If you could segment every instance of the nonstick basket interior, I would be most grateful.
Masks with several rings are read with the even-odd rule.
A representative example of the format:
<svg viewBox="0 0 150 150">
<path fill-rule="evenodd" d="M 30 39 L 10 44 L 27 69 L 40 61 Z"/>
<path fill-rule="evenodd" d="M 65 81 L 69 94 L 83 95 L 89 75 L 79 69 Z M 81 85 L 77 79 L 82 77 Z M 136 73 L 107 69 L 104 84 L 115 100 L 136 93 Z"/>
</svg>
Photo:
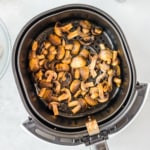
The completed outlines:
<svg viewBox="0 0 150 150">
<path fill-rule="evenodd" d="M 132 67 L 127 48 L 126 48 L 122 39 L 121 35 L 112 22 L 108 19 L 109 17 L 103 12 L 97 11 L 93 9 L 84 7 L 67 7 L 53 11 L 54 10 L 45 12 L 34 18 L 26 24 L 26 26 L 22 29 L 14 47 L 14 51 L 15 69 L 17 75 L 17 79 L 19 82 L 18 86 L 23 97 L 22 99 L 28 112 L 32 115 L 38 120 L 44 123 L 48 126 L 53 126 L 56 128 L 62 128 L 66 130 L 73 129 L 77 130 L 77 129 L 85 127 L 85 123 L 88 117 L 89 116 L 95 117 L 99 124 L 107 120 L 117 113 L 122 106 L 128 98 L 133 87 L 133 80 L 134 72 L 131 67 Z M 57 21 L 64 22 L 69 20 L 76 21 L 80 20 L 85 19 L 90 21 L 98 26 L 102 27 L 104 32 L 101 36 L 96 39 L 92 47 L 89 47 L 89 49 L 95 49 L 99 51 L 98 43 L 105 43 L 109 47 L 113 49 L 118 49 L 121 62 L 121 70 L 122 74 L 121 76 L 122 80 L 122 84 L 120 88 L 113 91 L 111 95 L 111 100 L 110 102 L 100 106 L 99 105 L 88 110 L 83 113 L 80 113 L 75 116 L 70 115 L 65 112 L 61 112 L 61 115 L 57 117 L 53 116 L 53 113 L 48 110 L 39 99 L 36 92 L 31 76 L 28 70 L 28 55 L 31 48 L 31 45 L 34 39 L 42 37 L 45 33 L 50 31 L 48 29 L 54 26 Z"/>
</svg>

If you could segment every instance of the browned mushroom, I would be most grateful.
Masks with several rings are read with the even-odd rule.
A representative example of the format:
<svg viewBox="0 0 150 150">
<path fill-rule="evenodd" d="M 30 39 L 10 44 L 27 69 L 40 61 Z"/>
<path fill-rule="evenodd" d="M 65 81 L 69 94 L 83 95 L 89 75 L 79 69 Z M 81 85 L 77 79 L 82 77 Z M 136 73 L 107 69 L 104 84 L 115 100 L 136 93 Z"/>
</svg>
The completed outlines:
<svg viewBox="0 0 150 150">
<path fill-rule="evenodd" d="M 65 50 L 64 46 L 60 45 L 58 47 L 57 56 L 55 57 L 59 60 L 64 58 L 63 57 L 65 56 Z"/>
<path fill-rule="evenodd" d="M 101 80 L 103 80 L 106 76 L 107 78 L 107 76 L 106 72 L 103 72 L 103 73 L 97 76 L 96 81 L 96 82 L 94 83 L 99 84 Z"/>
<path fill-rule="evenodd" d="M 74 94 L 74 98 L 76 98 L 81 94 L 82 90 L 80 89 Z"/>
<path fill-rule="evenodd" d="M 53 112 L 55 116 L 59 115 L 58 106 L 61 105 L 57 102 L 50 102 L 48 106 L 50 110 L 52 107 Z"/>
<path fill-rule="evenodd" d="M 95 68 L 98 56 L 96 53 L 94 56 L 90 56 L 91 63 L 89 65 L 89 69 L 92 76 L 94 79 L 97 75 L 97 74 L 95 70 Z"/>
<path fill-rule="evenodd" d="M 99 99 L 97 99 L 100 103 L 104 103 L 108 101 L 109 98 L 109 94 L 104 94 L 103 87 L 101 83 L 97 85 L 97 86 L 99 93 Z"/>
<path fill-rule="evenodd" d="M 112 51 L 111 50 L 107 48 L 108 49 L 102 49 L 99 54 L 100 59 L 107 62 L 107 64 L 110 64 L 112 60 Z"/>
<path fill-rule="evenodd" d="M 54 83 L 54 92 L 57 94 L 59 94 L 61 89 L 61 84 L 57 81 L 52 82 Z"/>
<path fill-rule="evenodd" d="M 62 75 L 61 81 L 60 81 L 62 86 L 65 87 L 69 85 L 70 85 L 70 84 L 72 81 L 72 77 L 71 73 L 67 72 L 64 72 L 63 77 Z"/>
<path fill-rule="evenodd" d="M 73 70 L 74 77 L 75 79 L 79 79 L 80 77 L 80 72 L 79 68 Z"/>
<path fill-rule="evenodd" d="M 55 34 L 59 36 L 60 37 L 62 37 L 62 33 L 60 25 L 60 22 L 56 22 L 55 27 L 54 25 L 54 30 Z"/>
<path fill-rule="evenodd" d="M 98 28 L 99 27 L 95 27 L 91 29 L 92 34 L 95 35 L 100 35 L 102 33 L 102 29 Z"/>
<path fill-rule="evenodd" d="M 113 83 L 111 82 L 113 82 L 114 70 L 112 69 L 111 68 L 108 72 L 108 85 L 110 89 L 111 92 L 112 89 L 113 84 L 112 86 Z"/>
<path fill-rule="evenodd" d="M 50 34 L 49 36 L 49 40 L 52 44 L 56 46 L 61 44 L 61 40 L 58 36 L 54 34 Z"/>
<path fill-rule="evenodd" d="M 87 80 L 89 77 L 89 67 L 85 66 L 85 67 L 80 68 L 80 74 L 83 81 Z"/>
<path fill-rule="evenodd" d="M 86 95 L 85 98 L 86 103 L 91 106 L 94 106 L 98 104 L 98 102 L 90 97 L 91 96 Z"/>
<path fill-rule="evenodd" d="M 81 88 L 83 91 L 87 91 L 88 89 L 89 88 L 94 86 L 94 83 L 93 82 L 89 82 L 85 83 L 83 80 L 81 83 Z"/>
<path fill-rule="evenodd" d="M 35 58 L 31 58 L 29 61 L 29 67 L 30 71 L 35 72 L 39 70 L 40 69 L 39 60 L 37 57 Z"/>
<path fill-rule="evenodd" d="M 49 55 L 47 57 L 49 61 L 53 61 L 55 58 L 56 53 L 57 55 L 57 51 L 55 46 L 51 46 L 49 49 Z"/>
<path fill-rule="evenodd" d="M 41 88 L 38 93 L 38 96 L 42 98 L 45 92 L 46 92 L 46 88 Z"/>
<path fill-rule="evenodd" d="M 81 46 L 79 42 L 80 41 L 75 40 L 73 43 L 73 48 L 71 52 L 73 55 L 77 55 L 79 53 L 80 47 Z"/>
<path fill-rule="evenodd" d="M 70 64 L 71 62 L 72 57 L 69 50 L 67 50 L 65 54 L 64 59 L 63 58 L 62 63 L 66 64 Z"/>
<path fill-rule="evenodd" d="M 51 82 L 52 80 L 56 80 L 57 76 L 57 73 L 55 71 L 51 70 L 48 70 L 45 72 L 46 82 Z"/>
<path fill-rule="evenodd" d="M 89 29 L 91 28 L 91 23 L 87 20 L 81 20 L 79 23 L 82 28 Z"/>
<path fill-rule="evenodd" d="M 65 49 L 68 50 L 72 50 L 73 48 L 73 44 L 65 44 Z"/>
<path fill-rule="evenodd" d="M 91 45 L 94 40 L 94 36 L 90 35 L 88 36 L 84 36 L 81 38 L 79 40 L 82 45 Z"/>
<path fill-rule="evenodd" d="M 70 68 L 69 65 L 61 63 L 58 64 L 57 63 L 55 67 L 58 72 L 65 71 L 69 71 Z"/>
<path fill-rule="evenodd" d="M 112 57 L 112 66 L 117 66 L 119 64 L 119 60 L 117 56 L 118 54 L 118 52 L 117 51 L 113 51 L 112 54 L 113 54 Z"/>
<path fill-rule="evenodd" d="M 71 99 L 71 94 L 69 90 L 70 89 L 64 88 L 62 88 L 61 91 L 62 94 L 58 97 L 58 101 L 60 102 L 66 100 L 68 100 L 68 103 Z"/>
<path fill-rule="evenodd" d="M 86 60 L 81 56 L 77 56 L 73 58 L 71 64 L 72 69 L 73 68 L 77 68 L 84 67 L 86 64 Z"/>
<path fill-rule="evenodd" d="M 121 74 L 121 70 L 119 65 L 118 65 L 114 67 L 116 75 L 116 76 L 120 76 Z"/>
<path fill-rule="evenodd" d="M 110 65 L 109 65 L 104 62 L 100 63 L 99 62 L 99 66 L 101 70 L 101 71 L 105 72 L 109 70 L 110 69 Z"/>
<path fill-rule="evenodd" d="M 41 80 L 39 81 L 38 82 L 38 86 L 41 88 L 51 88 L 53 86 L 52 83 L 48 82 L 45 80 Z"/>
<path fill-rule="evenodd" d="M 73 80 L 70 86 L 70 91 L 73 93 L 77 92 L 79 90 L 81 82 L 80 80 Z"/>
<path fill-rule="evenodd" d="M 61 26 L 61 30 L 64 32 L 69 32 L 73 27 L 72 23 L 69 23 L 63 26 Z"/>
<path fill-rule="evenodd" d="M 32 46 L 32 51 L 37 51 L 37 50 L 39 46 L 38 41 L 33 41 Z"/>
<path fill-rule="evenodd" d="M 36 81 L 38 81 L 42 80 L 43 76 L 43 71 L 40 69 L 37 73 L 36 72 L 34 76 Z"/>
<path fill-rule="evenodd" d="M 99 94 L 98 92 L 98 88 L 96 87 L 91 87 L 89 93 L 91 98 L 93 99 L 98 98 Z"/>
<path fill-rule="evenodd" d="M 120 87 L 121 83 L 122 82 L 120 78 L 115 77 L 113 80 L 113 82 L 118 86 L 116 87 Z"/>
<path fill-rule="evenodd" d="M 67 34 L 67 39 L 70 40 L 78 36 L 79 36 L 80 28 L 79 26 L 77 29 L 71 32 L 69 32 L 68 36 Z"/>
<path fill-rule="evenodd" d="M 89 56 L 89 51 L 86 49 L 82 49 L 79 54 L 81 56 L 87 59 Z"/>
</svg>

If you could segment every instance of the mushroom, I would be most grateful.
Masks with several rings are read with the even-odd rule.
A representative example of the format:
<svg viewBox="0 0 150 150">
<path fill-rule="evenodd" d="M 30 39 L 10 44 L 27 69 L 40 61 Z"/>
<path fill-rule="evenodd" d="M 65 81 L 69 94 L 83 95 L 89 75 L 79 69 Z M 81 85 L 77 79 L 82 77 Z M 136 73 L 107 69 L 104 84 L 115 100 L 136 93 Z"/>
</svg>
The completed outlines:
<svg viewBox="0 0 150 150">
<path fill-rule="evenodd" d="M 80 72 L 79 68 L 78 68 L 74 70 L 74 77 L 75 79 L 79 79 L 80 77 Z"/>
<path fill-rule="evenodd" d="M 35 58 L 31 58 L 29 61 L 29 67 L 30 71 L 35 72 L 39 70 L 40 69 L 39 60 L 37 57 Z"/>
<path fill-rule="evenodd" d="M 81 83 L 81 88 L 83 91 L 87 91 L 88 89 L 89 88 L 94 86 L 94 83 L 93 82 L 89 82 L 85 83 L 83 80 Z"/>
<path fill-rule="evenodd" d="M 40 69 L 37 73 L 36 72 L 34 76 L 36 81 L 38 81 L 42 80 L 43 76 L 43 71 Z"/>
<path fill-rule="evenodd" d="M 98 102 L 90 97 L 89 95 L 86 95 L 85 98 L 86 103 L 91 106 L 94 106 L 98 104 Z"/>
<path fill-rule="evenodd" d="M 116 87 L 120 87 L 121 83 L 122 82 L 120 78 L 115 77 L 113 80 L 113 82 L 118 86 Z"/>
<path fill-rule="evenodd" d="M 80 80 L 73 80 L 70 86 L 70 89 L 71 93 L 75 93 L 79 90 L 81 82 Z"/>
<path fill-rule="evenodd" d="M 50 102 L 48 106 L 50 110 L 52 107 L 53 112 L 55 116 L 59 115 L 58 106 L 61 105 L 57 102 Z"/>
<path fill-rule="evenodd" d="M 81 20 L 79 23 L 82 28 L 89 29 L 91 28 L 91 23 L 89 21 L 85 20 Z"/>
<path fill-rule="evenodd" d="M 50 34 L 49 36 L 49 40 L 52 44 L 56 46 L 61 44 L 61 40 L 58 36 L 54 34 Z"/>
<path fill-rule="evenodd" d="M 57 63 L 55 67 L 58 72 L 65 71 L 69 71 L 70 68 L 68 64 L 59 63 L 58 65 Z"/>
<path fill-rule="evenodd" d="M 51 70 L 48 70 L 45 72 L 46 82 L 51 82 L 52 80 L 56 80 L 57 76 L 57 73 L 55 71 Z"/>
<path fill-rule="evenodd" d="M 51 46 L 49 49 L 49 55 L 47 57 L 49 61 L 53 61 L 55 58 L 56 53 L 57 55 L 56 47 L 55 46 Z"/>
<path fill-rule="evenodd" d="M 80 74 L 83 81 L 87 80 L 89 77 L 89 67 L 85 66 L 85 67 L 80 68 Z"/>
<path fill-rule="evenodd" d="M 65 49 L 68 50 L 72 50 L 73 48 L 73 44 L 65 44 Z"/>
<path fill-rule="evenodd" d="M 116 76 L 120 76 L 121 74 L 121 70 L 119 65 L 118 65 L 114 67 Z"/>
<path fill-rule="evenodd" d="M 91 98 L 94 99 L 98 97 L 99 96 L 98 89 L 97 87 L 91 87 L 89 93 Z"/>
<path fill-rule="evenodd" d="M 108 101 L 109 98 L 109 94 L 104 94 L 103 87 L 101 83 L 97 85 L 97 86 L 99 93 L 99 99 L 97 99 L 100 103 L 104 103 Z"/>
<path fill-rule="evenodd" d="M 76 98 L 81 94 L 82 90 L 80 88 L 74 95 L 73 97 Z"/>
<path fill-rule="evenodd" d="M 100 28 L 96 27 L 95 27 L 91 29 L 92 34 L 95 35 L 99 35 L 103 32 L 102 31 Z"/>
<path fill-rule="evenodd" d="M 97 74 L 95 70 L 95 68 L 98 56 L 96 53 L 94 56 L 90 56 L 91 63 L 89 65 L 89 69 L 92 76 L 94 79 L 97 75 Z"/>
<path fill-rule="evenodd" d="M 38 41 L 33 41 L 32 46 L 32 51 L 37 51 L 37 50 L 39 46 Z"/>
<path fill-rule="evenodd" d="M 112 69 L 111 68 L 108 72 L 108 85 L 110 90 L 109 91 L 113 90 L 112 89 L 112 85 L 113 87 L 112 83 L 114 74 L 114 70 Z"/>
<path fill-rule="evenodd" d="M 89 56 L 89 51 L 86 49 L 82 49 L 79 54 L 81 56 L 87 59 Z"/>
<path fill-rule="evenodd" d="M 38 86 L 41 88 L 49 88 L 53 87 L 52 83 L 48 82 L 44 80 L 40 80 L 38 83 Z"/>
<path fill-rule="evenodd" d="M 72 81 L 72 75 L 68 72 L 64 72 L 64 74 L 63 74 L 61 82 L 62 86 L 65 86 L 63 87 L 70 85 L 70 84 Z"/>
<path fill-rule="evenodd" d="M 102 49 L 99 54 L 100 59 L 107 62 L 107 64 L 110 64 L 112 59 L 112 51 L 111 50 L 107 48 L 108 49 Z"/>
<path fill-rule="evenodd" d="M 61 84 L 57 81 L 52 82 L 54 83 L 54 92 L 57 94 L 59 94 L 61 89 Z"/>
<path fill-rule="evenodd" d="M 84 67 L 86 64 L 86 60 L 81 56 L 77 56 L 73 58 L 71 64 L 72 69 L 73 68 L 77 68 Z"/>
<path fill-rule="evenodd" d="M 62 94 L 58 97 L 58 101 L 60 102 L 66 100 L 68 100 L 68 103 L 71 99 L 71 94 L 69 90 L 70 89 L 64 88 L 61 89 Z"/>
<path fill-rule="evenodd" d="M 110 69 L 110 65 L 109 65 L 104 62 L 100 63 L 99 64 L 100 70 L 104 72 L 108 71 Z"/>
<path fill-rule="evenodd" d="M 79 36 L 80 28 L 79 26 L 77 29 L 71 32 L 69 32 L 68 36 L 67 34 L 67 39 L 70 40 L 78 36 Z"/>
<path fill-rule="evenodd" d="M 64 46 L 60 45 L 58 47 L 57 56 L 55 57 L 59 60 L 64 58 L 63 57 L 65 56 L 65 50 Z"/>
<path fill-rule="evenodd" d="M 73 27 L 72 23 L 69 23 L 63 26 L 61 26 L 61 30 L 64 32 L 69 32 Z"/>
<path fill-rule="evenodd" d="M 66 64 L 70 64 L 71 62 L 72 57 L 69 50 L 67 50 L 65 54 L 64 59 L 63 58 L 62 63 Z"/>
<path fill-rule="evenodd" d="M 73 47 L 71 52 L 73 55 L 77 55 L 79 53 L 80 47 L 81 46 L 79 42 L 80 41 L 75 40 L 74 42 L 73 40 Z"/>
<path fill-rule="evenodd" d="M 46 88 L 41 88 L 38 93 L 38 96 L 42 98 L 45 92 L 46 92 Z"/>
<path fill-rule="evenodd" d="M 86 36 L 84 36 L 81 38 L 79 40 L 82 45 L 91 45 L 94 40 L 94 36 L 90 35 Z"/>
<path fill-rule="evenodd" d="M 79 99 L 68 103 L 68 107 L 75 107 L 70 111 L 74 112 L 72 113 L 75 114 L 81 110 L 81 107 L 83 111 L 84 110 L 87 108 L 87 105 L 84 99 L 80 98 Z"/>
<path fill-rule="evenodd" d="M 62 37 L 62 31 L 60 26 L 60 22 L 56 22 L 55 27 L 54 25 L 54 30 L 55 34 L 59 36 L 60 37 Z"/>
<path fill-rule="evenodd" d="M 112 66 L 117 66 L 119 64 L 119 60 L 117 56 L 118 54 L 118 52 L 117 51 L 113 51 L 112 54 Z"/>
<path fill-rule="evenodd" d="M 107 78 L 107 76 L 106 72 L 105 72 L 101 73 L 101 74 L 97 76 L 95 83 L 98 84 L 99 84 L 101 80 L 103 80 L 106 76 Z"/>
</svg>

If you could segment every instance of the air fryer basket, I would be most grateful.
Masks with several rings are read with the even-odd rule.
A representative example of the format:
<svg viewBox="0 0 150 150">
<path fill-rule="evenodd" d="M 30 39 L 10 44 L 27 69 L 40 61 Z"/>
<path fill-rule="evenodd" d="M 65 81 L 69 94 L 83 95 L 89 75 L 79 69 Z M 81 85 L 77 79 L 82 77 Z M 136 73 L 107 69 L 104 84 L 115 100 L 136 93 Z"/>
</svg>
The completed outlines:
<svg viewBox="0 0 150 150">
<path fill-rule="evenodd" d="M 23 28 L 18 36 L 14 45 L 12 59 L 13 70 L 16 82 L 23 102 L 25 107 L 31 116 L 31 120 L 37 124 L 46 131 L 48 131 L 51 136 L 57 137 L 66 137 L 70 140 L 75 138 L 75 141 L 69 143 L 73 145 L 81 143 L 81 141 L 78 141 L 80 137 L 88 136 L 85 124 L 89 117 L 96 119 L 99 126 L 103 126 L 103 125 L 108 123 L 116 117 L 128 104 L 132 102 L 132 98 L 133 98 L 136 91 L 136 74 L 134 65 L 132 57 L 130 51 L 123 33 L 115 21 L 111 17 L 101 10 L 91 6 L 75 4 L 76 5 L 68 5 L 44 12 L 29 21 Z M 39 99 L 36 92 L 35 88 L 28 70 L 28 53 L 31 48 L 31 44 L 41 33 L 44 34 L 44 31 L 51 27 L 58 21 L 65 22 L 69 20 L 79 20 L 84 19 L 88 20 L 97 25 L 103 28 L 104 32 L 102 36 L 97 39 L 94 43 L 92 48 L 97 49 L 97 42 L 103 42 L 109 47 L 113 49 L 118 49 L 121 62 L 121 68 L 122 76 L 121 74 L 122 82 L 121 87 L 113 94 L 111 102 L 103 106 L 106 108 L 102 109 L 96 108 L 96 112 L 95 110 L 88 111 L 80 114 L 76 117 L 65 116 L 67 115 L 56 117 L 46 109 Z M 58 142 L 54 140 L 49 140 L 55 143 L 63 144 L 66 142 Z M 105 132 L 101 134 L 105 134 Z"/>
</svg>

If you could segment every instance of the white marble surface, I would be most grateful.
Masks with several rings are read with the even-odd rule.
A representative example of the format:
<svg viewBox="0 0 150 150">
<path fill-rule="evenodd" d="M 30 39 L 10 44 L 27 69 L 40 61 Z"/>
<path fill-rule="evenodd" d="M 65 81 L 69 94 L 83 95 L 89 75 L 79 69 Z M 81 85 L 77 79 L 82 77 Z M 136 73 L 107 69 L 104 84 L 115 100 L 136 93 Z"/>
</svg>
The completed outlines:
<svg viewBox="0 0 150 150">
<path fill-rule="evenodd" d="M 133 55 L 136 67 L 137 73 L 137 77 L 138 81 L 143 82 L 150 82 L 150 70 L 148 65 L 150 56 L 150 45 L 149 47 L 150 39 L 150 0 L 126 0 L 125 2 L 121 3 L 118 2 L 119 0 L 77 0 L 56 0 L 58 1 L 51 0 L 47 1 L 37 0 L 0 0 L 0 16 L 6 24 L 8 28 L 11 38 L 13 44 L 18 34 L 21 29 L 25 24 L 29 20 L 36 15 L 44 11 L 61 5 L 73 3 L 83 3 L 92 5 L 104 10 L 112 16 L 118 23 L 121 27 L 124 32 Z M 70 148 L 74 150 L 84 150 L 89 148 L 82 145 L 73 147 L 63 146 L 53 144 L 45 142 L 39 139 L 32 136 L 26 132 L 21 127 L 22 122 L 27 119 L 28 115 L 24 108 L 17 90 L 16 84 L 15 84 L 10 63 L 9 67 L 5 75 L 1 81 L 0 79 L 0 150 L 29 150 L 33 149 L 40 150 L 69 150 Z M 149 131 L 150 124 L 150 120 L 149 116 L 150 112 L 150 104 L 149 95 L 145 104 L 142 110 L 131 125 L 123 131 L 114 137 L 109 139 L 108 144 L 111 150 L 150 150 L 150 129 Z"/>
</svg>

